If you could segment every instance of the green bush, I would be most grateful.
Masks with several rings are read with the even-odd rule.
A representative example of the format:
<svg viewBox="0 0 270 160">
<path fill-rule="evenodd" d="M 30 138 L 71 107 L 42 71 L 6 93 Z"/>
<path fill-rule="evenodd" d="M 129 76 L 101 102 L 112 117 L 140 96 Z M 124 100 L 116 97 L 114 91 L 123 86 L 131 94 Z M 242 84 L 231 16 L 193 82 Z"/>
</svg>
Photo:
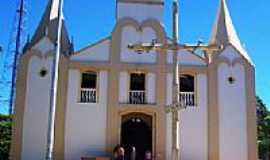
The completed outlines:
<svg viewBox="0 0 270 160">
<path fill-rule="evenodd" d="M 0 160 L 8 160 L 10 148 L 11 138 L 11 117 L 9 116 L 4 115 L 0 115 Z"/>
<path fill-rule="evenodd" d="M 263 102 L 258 96 L 257 98 L 257 120 L 258 126 L 257 124 L 258 136 L 258 146 L 259 158 L 264 159 L 270 158 L 269 156 L 270 146 L 270 113 L 267 109 L 266 105 Z"/>
</svg>

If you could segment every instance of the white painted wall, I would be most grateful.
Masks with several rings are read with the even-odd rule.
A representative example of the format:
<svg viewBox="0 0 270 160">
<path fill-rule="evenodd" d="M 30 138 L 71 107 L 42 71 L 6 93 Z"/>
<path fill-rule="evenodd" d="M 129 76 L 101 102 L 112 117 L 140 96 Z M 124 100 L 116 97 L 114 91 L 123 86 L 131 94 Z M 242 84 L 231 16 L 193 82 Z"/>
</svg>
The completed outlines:
<svg viewBox="0 0 270 160">
<path fill-rule="evenodd" d="M 207 97 L 207 76 L 204 74 L 198 74 L 196 78 L 197 78 L 197 106 L 189 108 L 180 112 L 180 132 L 179 130 L 180 136 L 180 160 L 207 160 L 208 156 L 208 125 L 207 102 L 208 104 Z M 166 156 L 167 160 L 171 160 L 171 133 L 172 135 L 171 126 L 171 113 L 167 117 L 166 145 Z M 172 103 L 172 74 L 167 74 L 167 105 Z"/>
<path fill-rule="evenodd" d="M 206 65 L 206 63 L 203 59 L 196 55 L 191 53 L 192 52 L 184 51 L 179 51 L 178 54 L 178 60 L 179 64 L 186 65 Z M 167 55 L 167 62 L 168 64 L 172 64 L 173 62 L 173 55 L 172 51 L 169 51 Z"/>
<path fill-rule="evenodd" d="M 171 155 L 172 151 L 171 144 L 172 146 L 172 124 L 171 126 L 172 121 L 172 117 L 171 113 L 166 115 L 166 160 L 170 160 L 172 159 Z M 170 105 L 172 102 L 172 92 L 173 84 L 172 86 L 173 79 L 173 75 L 171 74 L 167 74 L 167 78 L 166 83 L 167 86 L 166 91 L 166 105 Z"/>
<path fill-rule="evenodd" d="M 239 52 L 238 54 L 232 46 L 227 46 L 224 50 L 219 56 L 220 57 L 225 57 L 229 59 L 231 61 L 233 61 L 235 59 L 240 58 Z"/>
<path fill-rule="evenodd" d="M 139 54 L 135 52 L 128 49 L 128 44 L 133 43 L 133 44 L 143 42 L 150 42 L 157 37 L 154 29 L 149 27 L 144 28 L 143 31 L 137 31 L 136 28 L 128 26 L 123 28 L 121 38 L 122 36 L 121 45 L 121 54 L 120 59 L 121 57 L 121 62 L 138 63 L 155 63 L 156 61 L 156 53 L 152 51 L 147 54 Z"/>
<path fill-rule="evenodd" d="M 147 73 L 146 78 L 146 84 L 147 82 L 146 87 L 147 85 L 146 92 L 147 102 L 150 104 L 155 104 L 156 102 L 156 77 L 155 73 Z"/>
<path fill-rule="evenodd" d="M 233 160 L 248 160 L 247 154 L 248 156 L 247 149 L 247 133 L 246 110 L 246 104 L 245 71 L 243 64 L 237 64 L 232 68 L 225 63 L 221 63 L 218 68 L 218 95 L 219 117 L 219 138 L 220 160 L 226 160 L 230 159 Z M 232 75 L 236 80 L 234 84 L 229 84 L 227 78 Z"/>
<path fill-rule="evenodd" d="M 99 74 L 99 100 L 97 104 L 82 104 L 78 103 L 79 96 L 80 78 L 80 71 L 72 69 L 69 73 L 68 92 L 66 116 L 65 133 L 65 160 L 79 160 L 83 156 L 105 156 L 106 138 L 107 104 L 108 73 L 105 71 L 101 71 Z"/>
<path fill-rule="evenodd" d="M 43 55 L 44 55 L 50 51 L 54 50 L 54 46 L 53 43 L 48 39 L 50 38 L 44 37 L 38 42 L 38 43 L 33 46 L 33 49 L 40 51 L 42 54 Z"/>
<path fill-rule="evenodd" d="M 172 115 L 171 113 L 167 113 L 166 118 L 166 160 L 172 160 L 172 154 L 171 156 L 172 150 Z"/>
<path fill-rule="evenodd" d="M 122 103 L 127 103 L 129 100 L 129 84 L 130 80 L 129 79 L 130 77 L 128 72 L 120 72 L 119 89 L 119 102 Z"/>
<path fill-rule="evenodd" d="M 51 75 L 52 57 L 48 57 L 48 59 L 41 59 L 36 56 L 31 56 L 28 66 L 27 84 L 26 93 L 25 109 L 24 114 L 23 124 L 22 147 L 22 152 L 21 156 L 22 160 L 29 160 L 34 159 L 39 160 L 44 159 L 46 152 L 47 133 L 48 123 L 49 102 Z M 43 67 L 47 69 L 48 73 L 46 77 L 40 77 L 40 71 Z"/>
<path fill-rule="evenodd" d="M 72 56 L 70 59 L 72 60 L 85 62 L 86 61 L 109 61 L 109 56 L 110 56 L 109 52 L 110 44 L 110 40 L 106 40 L 100 43 L 85 49 L 81 51 L 77 54 Z"/>
<path fill-rule="evenodd" d="M 148 19 L 155 19 L 161 22 L 163 21 L 163 16 L 164 12 L 163 5 L 151 5 L 147 4 L 129 3 L 123 3 L 119 2 L 117 8 L 117 18 L 118 20 L 124 18 L 133 18 L 138 21 L 140 22 L 144 21 Z"/>
</svg>

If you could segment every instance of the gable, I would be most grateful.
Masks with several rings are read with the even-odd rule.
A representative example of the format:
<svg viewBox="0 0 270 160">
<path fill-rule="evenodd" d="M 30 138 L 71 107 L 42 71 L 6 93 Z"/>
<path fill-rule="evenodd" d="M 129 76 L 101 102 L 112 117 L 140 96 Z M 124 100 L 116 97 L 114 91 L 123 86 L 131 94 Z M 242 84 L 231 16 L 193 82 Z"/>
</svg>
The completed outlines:
<svg viewBox="0 0 270 160">
<path fill-rule="evenodd" d="M 85 48 L 80 50 L 74 54 L 74 55 L 70 57 L 70 60 L 79 61 L 109 61 L 109 56 L 110 40 L 111 39 L 107 38 Z"/>
<path fill-rule="evenodd" d="M 127 26 L 123 28 L 121 35 L 121 49 L 120 58 L 121 62 L 134 63 L 155 63 L 157 58 L 157 55 L 155 51 L 151 51 L 147 54 L 139 54 L 136 52 L 129 49 L 128 50 L 128 45 L 131 44 L 136 44 L 142 42 L 150 42 L 154 39 L 157 39 L 157 35 L 155 30 L 151 27 L 147 27 L 140 29 L 142 30 L 137 30 L 135 27 L 129 26 Z"/>
<path fill-rule="evenodd" d="M 42 54 L 43 55 L 44 55 L 50 51 L 54 50 L 54 46 L 53 43 L 48 39 L 50 38 L 45 37 L 43 38 L 39 41 L 33 46 L 33 49 L 40 51 Z"/>
<path fill-rule="evenodd" d="M 227 46 L 226 46 L 224 50 L 220 53 L 218 57 L 224 57 L 230 60 L 231 62 L 236 59 L 241 58 L 241 55 L 239 53 L 233 46 L 229 45 Z"/>
</svg>

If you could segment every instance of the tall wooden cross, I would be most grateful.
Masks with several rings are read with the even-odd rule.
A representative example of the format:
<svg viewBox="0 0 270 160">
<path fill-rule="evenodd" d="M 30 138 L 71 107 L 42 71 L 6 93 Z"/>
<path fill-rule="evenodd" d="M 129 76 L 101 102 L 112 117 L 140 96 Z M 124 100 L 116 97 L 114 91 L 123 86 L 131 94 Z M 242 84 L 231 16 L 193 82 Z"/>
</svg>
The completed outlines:
<svg viewBox="0 0 270 160">
<path fill-rule="evenodd" d="M 180 86 L 178 58 L 178 52 L 181 50 L 192 51 L 192 52 L 197 49 L 199 49 L 205 52 L 212 51 L 217 51 L 223 48 L 221 47 L 223 46 L 211 45 L 203 45 L 199 43 L 195 45 L 179 44 L 179 36 L 178 29 L 179 29 L 178 25 L 179 19 L 178 2 L 179 1 L 175 0 L 173 2 L 173 42 L 171 43 L 157 43 L 154 39 L 153 42 L 147 43 L 129 44 L 128 47 L 129 49 L 141 54 L 141 53 L 145 52 L 149 53 L 149 51 L 154 50 L 162 50 L 169 51 L 169 50 L 173 51 L 173 95 L 172 100 L 173 98 L 172 104 L 168 106 L 166 106 L 166 110 L 168 113 L 172 113 L 172 160 L 178 160 L 180 159 L 179 148 L 179 123 L 179 110 L 187 108 L 183 101 L 180 100 Z"/>
</svg>

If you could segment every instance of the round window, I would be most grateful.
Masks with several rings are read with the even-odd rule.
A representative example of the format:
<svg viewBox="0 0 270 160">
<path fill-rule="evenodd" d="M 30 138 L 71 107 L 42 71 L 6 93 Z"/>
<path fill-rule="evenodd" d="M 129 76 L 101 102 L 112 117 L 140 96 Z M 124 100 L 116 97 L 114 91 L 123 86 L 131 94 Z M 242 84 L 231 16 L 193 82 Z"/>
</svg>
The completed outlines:
<svg viewBox="0 0 270 160">
<path fill-rule="evenodd" d="M 230 76 L 229 78 L 228 76 L 228 81 L 231 85 L 232 84 L 236 81 L 234 77 Z"/>
<path fill-rule="evenodd" d="M 45 77 L 47 75 L 48 71 L 44 68 L 43 67 L 40 71 L 40 73 L 39 73 L 41 77 Z"/>
</svg>

